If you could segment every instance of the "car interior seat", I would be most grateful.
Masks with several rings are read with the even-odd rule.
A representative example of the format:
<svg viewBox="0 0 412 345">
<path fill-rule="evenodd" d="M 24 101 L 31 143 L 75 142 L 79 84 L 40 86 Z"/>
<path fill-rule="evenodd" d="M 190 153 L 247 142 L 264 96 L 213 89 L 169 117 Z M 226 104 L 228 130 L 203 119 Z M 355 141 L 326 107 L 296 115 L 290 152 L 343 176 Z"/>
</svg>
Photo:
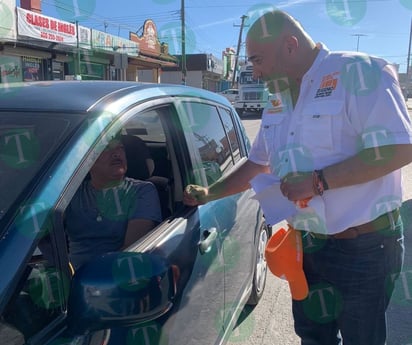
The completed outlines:
<svg viewBox="0 0 412 345">
<path fill-rule="evenodd" d="M 155 168 L 155 163 L 145 142 L 137 136 L 133 135 L 122 135 L 121 139 L 125 149 L 128 167 L 126 175 L 129 177 L 136 179 L 150 181 L 155 185 L 158 193 L 161 206 L 163 220 L 172 214 L 169 207 L 169 180 L 167 177 L 159 176 L 152 176 Z"/>
</svg>

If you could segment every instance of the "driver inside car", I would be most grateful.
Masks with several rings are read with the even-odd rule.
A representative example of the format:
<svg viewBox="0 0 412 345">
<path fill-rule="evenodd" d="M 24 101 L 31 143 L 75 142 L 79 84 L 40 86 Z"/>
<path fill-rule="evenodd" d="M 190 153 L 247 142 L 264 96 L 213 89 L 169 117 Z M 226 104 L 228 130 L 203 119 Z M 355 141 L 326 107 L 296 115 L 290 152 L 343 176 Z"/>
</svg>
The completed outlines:
<svg viewBox="0 0 412 345">
<path fill-rule="evenodd" d="M 85 179 L 75 194 L 66 211 L 66 230 L 68 237 L 69 252 L 70 260 L 75 270 L 93 257 L 109 252 L 118 251 L 128 247 L 146 234 L 161 222 L 161 209 L 158 195 L 155 187 L 151 182 L 133 179 L 126 176 L 127 162 L 124 146 L 119 135 L 112 139 L 96 161 L 90 170 L 90 179 Z"/>
</svg>

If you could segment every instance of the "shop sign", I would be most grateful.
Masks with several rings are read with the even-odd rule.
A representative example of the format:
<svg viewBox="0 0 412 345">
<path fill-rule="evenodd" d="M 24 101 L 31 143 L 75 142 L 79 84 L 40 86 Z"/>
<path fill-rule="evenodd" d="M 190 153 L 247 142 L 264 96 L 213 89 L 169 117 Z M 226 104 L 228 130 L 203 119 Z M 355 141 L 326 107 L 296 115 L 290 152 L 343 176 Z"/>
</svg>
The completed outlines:
<svg viewBox="0 0 412 345">
<path fill-rule="evenodd" d="M 21 59 L 20 57 L 4 56 L 0 56 L 0 82 L 4 84 L 16 82 L 22 82 L 22 72 Z"/>
<path fill-rule="evenodd" d="M 34 81 L 43 80 L 43 76 L 42 59 L 37 58 L 33 57 L 28 57 L 24 56 L 22 57 L 23 79 L 25 81 Z"/>
<path fill-rule="evenodd" d="M 82 47 L 80 48 L 91 49 L 91 29 L 83 26 L 78 25 L 79 39 L 79 46 Z"/>
<path fill-rule="evenodd" d="M 77 39 L 76 26 L 75 24 L 63 21 L 34 12 L 17 7 L 18 33 L 19 36 L 24 36 L 47 41 L 55 42 L 63 44 L 77 44 Z"/>
<path fill-rule="evenodd" d="M 130 56 L 139 56 L 139 44 L 136 42 L 116 36 L 100 31 L 92 29 L 92 49 L 111 51 L 110 52 L 122 53 L 126 54 Z"/>
</svg>

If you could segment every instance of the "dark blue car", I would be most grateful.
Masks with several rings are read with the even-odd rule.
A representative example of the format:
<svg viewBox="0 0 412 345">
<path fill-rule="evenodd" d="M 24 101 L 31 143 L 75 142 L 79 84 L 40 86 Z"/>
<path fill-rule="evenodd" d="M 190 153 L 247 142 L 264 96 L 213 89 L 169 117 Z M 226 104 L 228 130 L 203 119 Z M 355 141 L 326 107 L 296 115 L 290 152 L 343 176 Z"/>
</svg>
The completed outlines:
<svg viewBox="0 0 412 345">
<path fill-rule="evenodd" d="M 264 250 L 270 230 L 265 224 L 261 210 L 249 191 L 196 207 L 185 206 L 182 202 L 183 189 L 190 183 L 207 186 L 229 173 L 246 159 L 250 145 L 236 111 L 224 97 L 203 90 L 177 85 L 141 84 L 130 82 L 88 81 L 60 81 L 5 85 L 0 90 L 0 344 L 17 345 L 92 345 L 121 344 L 179 345 L 190 344 L 203 345 L 222 344 L 227 340 L 245 304 L 257 304 L 262 295 L 266 278 Z M 94 259 L 75 271 L 70 263 L 64 221 L 65 211 L 71 199 L 111 137 L 120 131 L 124 134 L 129 177 L 152 181 L 156 188 L 161 202 L 163 221 L 147 235 L 124 251 L 107 253 Z M 141 157 L 142 150 L 149 151 L 152 169 L 148 169 Z"/>
</svg>

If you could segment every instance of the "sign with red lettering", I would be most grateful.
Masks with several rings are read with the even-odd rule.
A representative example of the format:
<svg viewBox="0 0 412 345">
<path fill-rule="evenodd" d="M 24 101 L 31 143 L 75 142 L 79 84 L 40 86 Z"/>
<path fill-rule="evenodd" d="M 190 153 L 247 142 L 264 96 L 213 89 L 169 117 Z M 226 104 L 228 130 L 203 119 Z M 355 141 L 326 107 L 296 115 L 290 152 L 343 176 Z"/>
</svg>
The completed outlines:
<svg viewBox="0 0 412 345">
<path fill-rule="evenodd" d="M 63 21 L 34 12 L 17 7 L 18 35 L 37 39 L 65 44 L 76 44 L 77 40 L 76 25 L 72 23 Z"/>
</svg>

